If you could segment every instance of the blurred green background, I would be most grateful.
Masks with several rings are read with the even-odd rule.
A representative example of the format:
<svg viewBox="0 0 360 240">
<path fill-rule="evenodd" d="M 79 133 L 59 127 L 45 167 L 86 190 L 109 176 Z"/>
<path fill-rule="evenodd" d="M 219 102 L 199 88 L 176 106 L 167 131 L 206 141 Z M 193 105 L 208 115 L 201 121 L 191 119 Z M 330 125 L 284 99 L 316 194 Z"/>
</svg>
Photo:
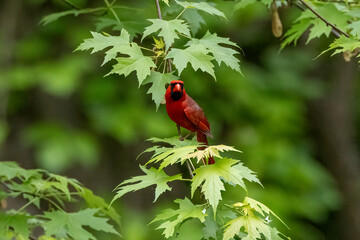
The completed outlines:
<svg viewBox="0 0 360 240">
<path fill-rule="evenodd" d="M 244 151 L 238 157 L 259 176 L 265 188 L 249 184 L 249 195 L 268 205 L 290 226 L 291 231 L 278 227 L 293 239 L 313 240 L 328 239 L 356 239 L 349 236 L 359 236 L 360 220 L 358 133 L 360 129 L 359 92 L 359 73 L 356 61 L 347 62 L 340 56 L 330 58 L 328 54 L 312 60 L 330 43 L 331 39 L 318 39 L 305 46 L 303 39 L 296 47 L 289 47 L 279 53 L 280 40 L 271 35 L 271 17 L 267 8 L 259 3 L 234 12 L 234 1 L 215 1 L 217 5 L 229 18 L 229 22 L 210 16 L 202 15 L 207 20 L 195 36 L 202 36 L 208 29 L 223 37 L 228 37 L 242 48 L 244 55 L 239 56 L 244 77 L 224 66 L 216 67 L 217 83 L 209 75 L 189 69 L 183 72 L 181 78 L 185 81 L 187 93 L 193 97 L 205 111 L 211 125 L 214 137 L 209 144 L 226 144 Z M 1 0 L 0 8 L 0 160 L 17 161 L 25 168 L 44 168 L 53 172 L 76 178 L 85 185 L 106 198 L 111 199 L 114 187 L 122 181 L 141 172 L 138 165 L 147 159 L 143 155 L 137 162 L 135 157 L 151 145 L 145 140 L 151 137 L 170 137 L 177 134 L 175 125 L 168 117 L 163 104 L 157 112 L 146 87 L 139 88 L 133 75 L 125 79 L 117 75 L 103 76 L 110 71 L 110 64 L 100 68 L 103 54 L 91 55 L 87 52 L 72 52 L 84 39 L 90 37 L 90 31 L 96 31 L 102 26 L 110 26 L 103 30 L 116 35 L 120 29 L 99 21 L 96 16 L 84 15 L 77 18 L 70 16 L 45 26 L 39 24 L 41 18 L 48 14 L 71 9 L 61 0 Z M 177 197 L 189 196 L 189 188 L 185 185 L 175 185 L 172 192 L 164 195 L 156 205 L 152 204 L 153 188 L 130 194 L 114 204 L 122 216 L 124 240 L 162 239 L 160 230 L 153 230 L 156 226 L 148 224 L 159 210 L 167 206 Z M 149 23 L 145 18 L 157 18 L 154 1 L 118 1 L 117 3 L 141 9 L 117 9 L 124 27 L 136 37 Z M 188 221 L 181 228 L 177 239 L 202 239 L 201 228 L 196 222 Z M 280 10 L 284 29 L 288 29 L 294 19 L 299 16 L 300 11 L 292 6 Z M 72 0 L 78 7 L 103 6 L 103 1 Z M 243 195 L 230 187 L 226 193 L 228 199 L 241 202 Z M 172 12 L 162 5 L 164 14 Z M 151 42 L 143 42 L 151 47 Z"/>
</svg>

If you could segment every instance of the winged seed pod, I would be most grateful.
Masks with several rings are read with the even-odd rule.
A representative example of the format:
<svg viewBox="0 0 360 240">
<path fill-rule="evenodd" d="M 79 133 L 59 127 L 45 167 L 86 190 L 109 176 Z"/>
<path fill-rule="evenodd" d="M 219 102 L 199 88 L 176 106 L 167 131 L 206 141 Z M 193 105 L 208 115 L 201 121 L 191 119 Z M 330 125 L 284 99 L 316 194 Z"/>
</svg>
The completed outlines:
<svg viewBox="0 0 360 240">
<path fill-rule="evenodd" d="M 283 29 L 281 20 L 279 16 L 278 10 L 275 1 L 274 0 L 271 6 L 272 22 L 272 31 L 274 36 L 278 38 L 282 36 L 283 32 Z"/>
<path fill-rule="evenodd" d="M 344 52 L 343 53 L 344 60 L 347 62 L 350 62 L 352 58 L 357 56 L 359 54 L 360 50 L 360 48 L 356 48 L 356 49 L 352 51 L 348 50 L 347 50 Z"/>
</svg>

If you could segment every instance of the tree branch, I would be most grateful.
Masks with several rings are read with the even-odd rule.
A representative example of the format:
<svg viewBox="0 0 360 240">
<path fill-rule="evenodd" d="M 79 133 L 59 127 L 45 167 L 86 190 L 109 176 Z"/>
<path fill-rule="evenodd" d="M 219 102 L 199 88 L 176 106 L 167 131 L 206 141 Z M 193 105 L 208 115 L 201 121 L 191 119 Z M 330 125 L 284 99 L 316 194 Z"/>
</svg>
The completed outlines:
<svg viewBox="0 0 360 240">
<path fill-rule="evenodd" d="M 312 12 L 328 26 L 333 27 L 331 28 L 339 34 L 339 35 L 341 34 L 349 38 L 349 35 L 345 32 L 343 31 L 333 24 L 329 22 L 323 17 L 314 9 L 307 3 L 303 0 L 299 0 L 302 4 Z"/>
<path fill-rule="evenodd" d="M 162 19 L 162 16 L 160 7 L 159 0 L 155 0 L 157 10 L 158 18 L 161 19 Z"/>
<path fill-rule="evenodd" d="M 161 8 L 160 7 L 159 0 L 155 0 L 157 12 L 158 18 L 162 20 Z M 172 72 L 172 64 L 170 59 L 168 59 L 165 63 L 164 69 L 166 68 L 166 64 L 168 64 L 167 71 L 168 72 Z M 164 47 L 165 49 L 165 46 Z"/>
</svg>

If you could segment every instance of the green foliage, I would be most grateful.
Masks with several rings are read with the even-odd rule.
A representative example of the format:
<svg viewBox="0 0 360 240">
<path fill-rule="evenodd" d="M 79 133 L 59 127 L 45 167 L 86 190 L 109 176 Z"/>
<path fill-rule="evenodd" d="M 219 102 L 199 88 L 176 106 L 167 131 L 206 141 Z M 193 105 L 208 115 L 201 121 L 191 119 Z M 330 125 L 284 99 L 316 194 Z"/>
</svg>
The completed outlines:
<svg viewBox="0 0 360 240">
<path fill-rule="evenodd" d="M 102 231 L 118 235 L 120 234 L 107 222 L 108 218 L 98 217 L 94 216 L 98 211 L 98 209 L 86 209 L 78 212 L 72 213 L 68 213 L 59 211 L 45 212 L 43 218 L 49 220 L 43 224 L 45 230 L 45 234 L 49 236 L 55 236 L 58 238 L 85 239 L 83 240 L 92 239 L 96 239 L 89 231 L 83 228 L 84 225 L 98 231 Z"/>
<path fill-rule="evenodd" d="M 77 51 L 82 50 L 80 51 L 88 50 L 92 49 L 91 55 L 92 53 L 98 52 L 107 48 L 111 47 L 110 49 L 105 52 L 105 56 L 103 64 L 104 64 L 113 59 L 116 58 L 119 53 L 124 53 L 129 47 L 130 40 L 130 36 L 128 32 L 126 30 L 122 29 L 120 35 L 121 36 L 111 36 L 100 34 L 102 33 L 91 32 L 93 38 L 85 39 L 83 43 L 81 43 L 75 51 Z"/>
<path fill-rule="evenodd" d="M 179 208 L 175 210 L 169 209 L 164 210 L 159 214 L 156 217 L 151 223 L 161 221 L 165 221 L 156 229 L 164 229 L 163 233 L 166 238 L 168 238 L 173 235 L 176 227 L 183 222 L 189 218 L 197 218 L 204 223 L 206 214 L 203 213 L 204 207 L 203 205 L 195 205 L 187 198 L 183 199 L 179 199 L 175 200 L 175 203 L 179 204 Z"/>
<path fill-rule="evenodd" d="M 151 58 L 143 55 L 139 46 L 135 43 L 131 43 L 131 45 L 126 49 L 125 53 L 131 57 L 120 57 L 115 59 L 119 62 L 118 63 L 114 65 L 112 71 L 109 73 L 116 73 L 120 75 L 128 76 L 131 72 L 136 71 L 137 77 L 139 82 L 139 86 L 140 86 L 147 76 L 151 73 L 150 69 L 157 67 L 154 63 L 151 59 Z"/>
<path fill-rule="evenodd" d="M 223 240 L 229 240 L 240 232 L 243 227 L 245 229 L 243 230 L 247 233 L 246 237 L 242 238 L 244 240 L 252 240 L 261 239 L 261 235 L 265 235 L 264 236 L 266 240 L 271 240 L 271 232 L 270 228 L 263 219 L 260 218 L 255 216 L 241 216 L 237 218 L 233 220 L 232 220 L 225 225 L 227 227 L 225 231 Z"/>
<path fill-rule="evenodd" d="M 334 51 L 334 54 L 338 54 L 346 51 L 350 52 L 358 48 L 357 44 L 352 44 L 360 41 L 360 18 L 359 13 L 360 5 L 355 3 L 349 5 L 347 1 L 336 3 L 325 1 L 320 1 L 310 0 L 306 1 L 306 5 L 301 3 L 295 3 L 299 8 L 303 10 L 300 16 L 294 20 L 289 30 L 284 34 L 280 49 L 282 49 L 294 42 L 295 46 L 302 35 L 303 36 L 305 32 L 309 31 L 307 38 L 306 45 L 315 38 L 319 38 L 324 35 L 329 38 L 331 33 L 332 31 L 337 38 L 323 53 L 338 47 L 343 48 L 343 50 Z M 235 9 L 238 10 L 256 2 L 258 2 L 253 0 L 238 0 L 235 5 Z M 262 0 L 261 2 L 270 8 L 271 0 Z M 278 7 L 288 4 L 282 0 L 280 1 L 276 1 Z"/>
<path fill-rule="evenodd" d="M 170 165 L 172 165 L 176 163 L 181 163 L 181 164 L 185 163 L 187 155 L 194 152 L 197 148 L 199 144 L 193 145 L 177 146 L 172 144 L 174 144 L 173 139 L 168 139 L 170 140 L 164 139 L 161 141 L 170 144 L 174 146 L 168 147 L 163 147 L 157 146 L 146 150 L 145 152 L 155 151 L 154 155 L 152 157 L 147 163 L 148 164 L 161 162 L 160 166 L 159 167 L 160 170 Z M 188 140 L 187 144 L 192 144 L 193 142 Z M 175 144 L 177 144 L 176 141 Z"/>
<path fill-rule="evenodd" d="M 162 102 L 166 84 L 173 79 L 178 77 L 171 75 L 169 65 L 173 64 L 184 79 L 191 79 L 195 87 L 199 76 L 184 70 L 190 64 L 194 70 L 201 70 L 215 77 L 213 60 L 240 73 L 239 60 L 235 57 L 237 45 L 229 40 L 208 32 L 201 38 L 192 38 L 209 19 L 203 17 L 198 12 L 206 12 L 226 19 L 225 14 L 206 2 L 176 2 L 181 11 L 175 11 L 177 18 L 168 20 L 149 19 L 153 24 L 145 29 L 138 23 L 147 21 L 139 16 L 136 23 L 116 18 L 120 6 L 113 2 L 104 9 L 104 15 L 96 17 L 97 32 L 105 28 L 121 31 L 120 35 L 91 32 L 92 38 L 86 39 L 76 50 L 106 51 L 103 64 L 116 60 L 111 73 L 131 78 L 131 73 L 135 72 L 140 86 L 151 83 L 149 90 L 157 110 Z M 275 162 L 270 174 L 274 174 L 278 185 L 283 184 L 289 189 L 288 185 L 298 179 L 319 195 L 319 190 L 329 193 L 329 200 L 317 199 L 310 203 L 304 200 L 307 196 L 302 195 L 295 211 L 303 211 L 300 216 L 312 217 L 317 214 L 308 212 L 315 208 L 307 205 L 315 204 L 321 213 L 325 212 L 334 197 L 329 189 L 329 178 L 323 175 L 320 167 L 311 165 L 309 155 L 286 171 L 285 159 L 297 155 L 298 151 L 281 142 L 277 134 L 289 129 L 294 139 L 293 127 L 302 124 L 294 124 L 294 116 L 300 112 L 299 99 L 307 94 L 313 96 L 316 91 L 294 80 L 287 65 L 274 59 L 273 65 L 266 66 L 273 70 L 268 73 L 258 69 L 246 70 L 251 83 L 227 82 L 227 78 L 235 79 L 240 77 L 221 69 L 215 75 L 224 82 L 223 88 L 227 96 L 215 99 L 210 103 L 216 113 L 213 117 L 220 119 L 232 128 L 236 140 L 245 138 L 255 162 L 268 161 L 270 165 Z M 228 239 L 232 236 L 247 239 L 265 238 L 270 239 L 279 239 L 281 234 L 266 221 L 266 217 L 273 213 L 264 205 L 247 197 L 237 211 L 226 209 L 224 202 L 230 199 L 223 191 L 227 183 L 245 188 L 243 178 L 260 183 L 251 170 L 232 158 L 217 159 L 215 165 L 196 167 L 194 179 L 182 179 L 179 174 L 172 176 L 165 174 L 164 168 L 174 164 L 188 162 L 212 156 L 220 158 L 221 149 L 232 149 L 226 146 L 211 146 L 203 150 L 197 150 L 198 144 L 191 141 L 180 142 L 177 137 L 170 139 L 152 139 L 159 145 L 145 151 L 156 152 L 147 164 L 161 163 L 160 167 L 147 169 L 141 166 L 146 175 L 134 177 L 122 183 L 114 200 L 129 192 L 156 184 L 155 201 L 161 193 L 171 189 L 167 183 L 173 180 L 191 181 L 192 196 L 198 187 L 204 195 L 202 206 L 191 203 L 197 199 L 175 200 L 180 209 L 164 211 L 161 227 L 167 237 L 174 235 L 188 218 L 186 213 L 204 223 L 204 238 Z M 26 194 L 21 195 L 36 206 L 44 196 L 51 195 L 62 196 L 54 203 L 60 205 L 74 199 L 74 195 L 84 199 L 90 208 L 69 214 L 61 211 L 53 211 L 41 219 L 52 226 L 48 233 L 80 239 L 93 239 L 87 229 L 100 230 L 95 226 L 100 226 L 108 232 L 115 232 L 102 216 L 106 216 L 118 223 L 119 219 L 115 210 L 108 207 L 105 201 L 77 183 L 60 176 L 48 174 L 50 183 L 43 183 L 42 179 L 9 164 L 4 169 L 4 179 L 14 175 L 31 182 L 12 186 L 14 191 L 5 193 L 6 196 L 21 196 L 19 192 L 45 194 L 37 197 Z M 163 129 L 161 122 L 157 122 L 142 103 L 143 99 L 125 84 L 121 84 L 122 92 L 115 90 L 109 79 L 96 84 L 90 79 L 86 84 L 83 103 L 86 113 L 98 133 L 104 133 L 118 140 L 129 142 L 137 136 L 147 136 L 150 128 Z M 87 135 L 77 142 L 77 136 L 84 136 L 82 131 L 59 129 L 55 135 L 48 129 L 29 134 L 30 145 L 35 146 L 42 164 L 66 162 L 64 169 L 78 157 L 85 158 L 84 163 L 93 163 L 97 157 L 97 147 L 92 137 Z M 78 84 L 76 77 L 84 66 L 91 66 L 86 62 L 75 62 L 70 59 L 63 60 L 63 65 L 43 64 L 41 68 L 20 66 L 15 72 L 5 74 L 15 89 L 24 89 L 38 84 L 51 94 L 64 97 L 76 91 Z M 331 22 L 352 35 L 349 39 L 342 37 L 334 41 L 328 50 L 336 49 L 335 53 L 355 50 L 358 46 L 358 29 L 359 15 L 347 5 L 331 7 L 325 3 L 316 3 L 316 9 Z M 310 32 L 307 42 L 321 36 L 329 36 L 331 29 L 308 10 L 286 34 L 282 46 L 297 41 L 308 28 Z M 31 225 L 27 215 L 21 213 L 13 215 L 7 212 L 3 218 L 7 223 L 0 232 L 9 235 L 9 239 L 17 235 L 27 236 Z M 44 17 L 41 23 L 46 24 L 65 16 L 97 12 L 101 8 L 64 11 Z M 248 117 L 253 124 L 240 131 L 233 123 L 245 120 L 232 116 L 238 110 L 227 106 L 230 101 L 243 106 L 244 119 Z M 131 42 L 132 37 L 140 33 L 143 39 L 150 34 L 158 36 L 153 49 L 146 48 L 147 43 Z M 287 105 L 280 95 L 282 91 L 297 95 Z M 272 189 L 265 189 L 265 200 L 280 195 Z M 244 7 L 256 1 L 240 0 L 235 6 Z M 0 143 L 2 132 L 7 134 L 7 123 L 0 126 Z M 208 88 L 202 83 L 196 91 L 207 92 Z M 122 104 L 114 95 L 121 96 L 121 101 L 131 99 L 131 103 Z M 69 223 L 77 219 L 77 232 Z M 257 164 L 257 168 L 263 172 L 266 164 Z M 256 123 L 263 131 L 262 135 L 257 133 Z M 296 66 L 294 72 L 301 73 L 301 66 Z M 271 0 L 262 0 L 265 5 L 272 4 Z M 166 49 L 157 42 L 166 42 Z M 163 143 L 169 143 L 172 147 L 163 147 Z M 142 50 L 149 52 L 152 56 L 143 54 Z M 56 209 L 55 205 L 50 202 L 49 207 Z M 285 61 L 296 59 L 283 57 Z M 40 176 L 46 172 L 36 171 Z M 225 99 L 227 104 L 218 104 Z M 216 191 L 210 193 L 212 185 Z M 169 6 L 169 0 L 162 1 Z M 278 72 L 279 66 L 286 66 Z M 273 125 L 278 128 L 274 134 Z M 87 94 L 94 96 L 91 101 Z M 162 135 L 169 134 L 164 129 Z M 273 204 L 281 202 L 274 199 Z M 302 189 L 301 193 L 306 194 L 306 190 Z M 284 153 L 284 148 L 291 149 Z M 268 61 L 262 56 L 262 61 Z"/>
<path fill-rule="evenodd" d="M 202 48 L 206 48 L 213 56 L 216 61 L 217 61 L 219 65 L 223 62 L 224 63 L 229 67 L 236 71 L 241 73 L 239 65 L 239 61 L 234 55 L 234 54 L 238 54 L 238 52 L 231 48 L 224 47 L 221 45 L 229 45 L 238 48 L 238 47 L 235 43 L 230 41 L 228 38 L 223 38 L 216 35 L 218 34 L 211 34 L 210 32 L 206 32 L 206 34 L 200 39 L 193 39 L 189 42 L 186 44 L 189 45 L 194 46 Z"/>
<path fill-rule="evenodd" d="M 0 222 L 2 223 L 0 229 L 0 236 L 6 237 L 4 238 L 7 239 L 12 239 L 13 235 L 15 235 L 15 239 L 29 239 L 29 233 L 28 220 L 32 218 L 23 214 L 5 213 L 0 213 Z"/>
<path fill-rule="evenodd" d="M 279 236 L 280 232 L 270 226 L 269 223 L 270 213 L 275 216 L 283 223 L 268 207 L 261 203 L 249 197 L 245 197 L 243 202 L 236 203 L 231 207 L 234 207 L 241 216 L 238 217 L 228 222 L 223 226 L 226 227 L 224 234 L 223 240 L 228 240 L 232 238 L 236 235 L 243 231 L 247 235 L 240 239 L 247 240 L 252 240 L 261 239 L 263 234 L 266 240 L 277 239 L 281 239 Z M 264 213 L 267 213 L 266 217 Z"/>
<path fill-rule="evenodd" d="M 147 36 L 151 34 L 160 30 L 161 30 L 158 34 L 159 37 L 163 37 L 166 46 L 166 50 L 167 50 L 171 47 L 175 40 L 175 39 L 179 39 L 178 33 L 186 36 L 190 36 L 190 33 L 188 25 L 186 24 L 184 20 L 175 19 L 173 20 L 165 21 L 167 20 L 157 19 L 147 19 L 153 24 L 147 27 L 146 27 L 142 37 L 142 40 Z"/>
<path fill-rule="evenodd" d="M 243 178 L 247 179 L 249 181 L 253 181 L 261 184 L 260 182 L 251 170 L 244 166 L 237 160 L 225 158 L 215 160 L 215 164 L 209 165 L 205 165 L 200 167 L 194 171 L 195 176 L 192 181 L 191 188 L 191 195 L 193 196 L 197 188 L 201 186 L 201 191 L 204 195 L 205 199 L 209 200 L 209 203 L 213 208 L 215 215 L 217 208 L 218 204 L 221 199 L 221 191 L 224 191 L 225 189 L 223 181 L 235 186 L 238 185 L 246 190 L 246 187 Z"/>
<path fill-rule="evenodd" d="M 330 44 L 329 49 L 328 49 L 324 51 L 319 55 L 321 55 L 326 52 L 332 50 L 336 49 L 335 50 L 332 55 L 332 56 L 336 54 L 343 53 L 347 51 L 349 51 L 351 52 L 360 47 L 360 41 L 359 41 L 354 38 L 347 38 L 343 36 L 338 37 L 340 38 L 335 39 L 333 43 Z"/>
<path fill-rule="evenodd" d="M 177 77 L 171 73 L 160 73 L 155 71 L 151 71 L 151 74 L 143 81 L 143 85 L 151 83 L 151 87 L 149 89 L 147 93 L 152 95 L 152 99 L 156 105 L 156 109 L 157 111 L 160 105 L 160 104 L 164 102 L 166 98 L 164 98 L 166 90 L 164 86 L 169 83 L 173 80 L 178 78 Z"/>
<path fill-rule="evenodd" d="M 95 230 L 120 235 L 108 221 L 110 218 L 119 224 L 119 216 L 114 209 L 108 206 L 103 199 L 95 195 L 88 189 L 82 186 L 77 180 L 50 173 L 44 170 L 27 170 L 18 166 L 15 162 L 0 162 L 0 180 L 2 184 L 0 199 L 2 203 L 10 200 L 10 198 L 22 198 L 27 201 L 20 209 L 10 209 L 0 213 L 0 223 L 1 221 L 0 233 L 1 239 L 29 239 L 35 228 L 40 227 L 44 230 L 45 234 L 42 238 L 49 238 L 52 236 L 63 239 L 97 239 L 87 230 L 81 226 L 86 226 Z M 89 208 L 71 213 L 65 212 L 65 204 L 71 203 L 82 198 L 85 199 Z M 42 214 L 32 215 L 25 210 L 31 206 L 36 207 Z M 40 201 L 48 206 L 45 212 L 40 207 Z"/>
<path fill-rule="evenodd" d="M 192 67 L 195 71 L 199 69 L 210 74 L 216 80 L 213 63 L 211 61 L 215 59 L 207 53 L 211 52 L 206 48 L 202 46 L 190 46 L 184 49 L 172 48 L 167 57 L 168 59 L 172 58 L 173 62 L 177 69 L 180 76 L 182 72 L 186 67 L 190 63 Z"/>
<path fill-rule="evenodd" d="M 79 15 L 83 14 L 87 14 L 96 12 L 101 11 L 106 11 L 106 8 L 102 7 L 98 8 L 92 8 L 77 10 L 70 10 L 57 13 L 54 13 L 46 16 L 41 19 L 40 23 L 44 25 L 46 25 L 53 22 L 58 20 L 59 18 L 70 15 L 74 15 L 76 17 Z"/>
<path fill-rule="evenodd" d="M 320 36 L 324 35 L 328 38 L 331 32 L 331 27 L 326 25 L 323 21 L 317 18 L 316 17 L 310 10 L 305 10 L 307 11 L 302 12 L 300 17 L 296 19 L 290 29 L 286 32 L 284 36 L 284 40 L 281 45 L 281 49 L 293 42 L 296 46 L 296 44 L 298 40 L 304 33 L 304 32 L 310 28 L 310 32 L 306 43 L 309 43 L 312 39 L 322 37 Z"/>
<path fill-rule="evenodd" d="M 209 3 L 205 2 L 195 2 L 179 1 L 175 0 L 176 3 L 180 5 L 185 9 L 194 8 L 198 10 L 203 11 L 209 14 L 219 16 L 224 18 L 227 19 L 224 13 L 220 11 L 216 8 L 210 5 Z"/>
<path fill-rule="evenodd" d="M 113 65 L 113 70 L 108 74 L 116 73 L 122 75 L 128 76 L 131 72 L 136 71 L 138 80 L 140 86 L 145 78 L 151 73 L 149 69 L 156 67 L 150 57 L 144 56 L 139 46 L 135 42 L 130 43 L 130 35 L 126 30 L 122 29 L 120 36 L 116 37 L 110 36 L 104 36 L 99 33 L 92 33 L 93 38 L 83 40 L 85 41 L 75 50 L 86 50 L 93 49 L 91 53 L 97 52 L 106 48 L 111 47 L 106 53 L 103 64 L 106 63 L 112 59 L 116 58 L 117 64 Z M 129 57 L 117 57 L 119 53 L 129 55 Z"/>
<path fill-rule="evenodd" d="M 143 83 L 154 83 L 148 92 L 152 94 L 152 98 L 158 108 L 161 102 L 165 84 L 170 80 L 164 73 L 171 68 L 169 65 L 173 64 L 177 69 L 179 76 L 189 62 L 195 71 L 199 69 L 208 73 L 216 79 L 214 69 L 213 60 L 217 61 L 219 65 L 223 62 L 228 66 L 236 71 L 240 72 L 239 60 L 233 55 L 237 53 L 234 49 L 223 46 L 224 44 L 230 46 L 237 47 L 237 45 L 228 39 L 219 37 L 215 34 L 208 33 L 201 39 L 192 39 L 188 23 L 197 18 L 197 25 L 192 25 L 192 30 L 196 33 L 204 21 L 197 11 L 186 14 L 186 10 L 190 9 L 202 11 L 213 15 L 222 17 L 226 19 L 225 14 L 208 3 L 204 2 L 184 2 L 176 1 L 183 9 L 175 19 L 166 20 L 164 19 L 147 19 L 152 23 L 143 30 L 141 41 L 151 34 L 157 34 L 160 40 L 154 38 L 155 44 L 155 48 L 151 49 L 141 46 L 134 42 L 130 42 L 130 34 L 125 28 L 121 28 L 121 32 L 120 36 L 112 36 L 108 34 L 104 35 L 92 32 L 93 38 L 85 39 L 76 50 L 86 50 L 93 49 L 91 53 L 97 52 L 109 48 L 105 53 L 104 64 L 113 59 L 117 60 L 112 70 L 108 75 L 114 73 L 127 77 L 131 73 L 135 71 L 140 87 L 145 79 L 148 79 Z M 181 48 L 174 48 L 175 39 L 185 38 L 191 39 L 187 44 Z M 98 29 L 114 25 L 114 22 L 106 20 L 106 22 L 102 21 L 101 25 Z M 154 56 L 146 56 L 142 53 L 141 49 L 151 52 Z M 165 45 L 159 45 L 156 41 L 162 41 L 163 38 Z M 127 55 L 130 57 L 118 57 L 119 54 L 123 55 Z M 116 17 L 117 22 L 121 25 L 121 21 Z M 183 15 L 185 19 L 177 19 Z M 154 80 L 158 78 L 156 85 Z M 168 1 L 163 2 L 168 5 Z M 160 67 L 163 67 L 162 73 Z"/>
<path fill-rule="evenodd" d="M 171 187 L 168 186 L 168 182 L 171 182 L 177 180 L 182 180 L 181 174 L 176 175 L 172 176 L 168 176 L 163 170 L 159 170 L 154 168 L 147 169 L 143 166 L 140 166 L 141 170 L 145 173 L 145 175 L 139 176 L 134 177 L 123 182 L 118 186 L 116 187 L 117 193 L 114 197 L 111 203 L 112 203 L 117 199 L 121 198 L 124 194 L 146 188 L 152 185 L 156 185 L 155 192 L 155 196 L 154 203 L 161 194 L 168 190 L 170 191 Z"/>
<path fill-rule="evenodd" d="M 156 229 L 164 229 L 163 234 L 167 238 L 171 237 L 182 223 L 189 218 L 197 218 L 205 225 L 204 230 L 207 237 L 216 236 L 220 224 L 228 228 L 225 232 L 224 239 L 229 239 L 240 232 L 239 219 L 232 220 L 226 224 L 223 222 L 219 224 L 215 221 L 208 219 L 205 223 L 206 211 L 212 212 L 215 219 L 218 217 L 223 221 L 228 218 L 232 219 L 236 216 L 229 213 L 229 209 L 224 209 L 222 194 L 225 189 L 224 182 L 236 187 L 237 185 L 246 191 L 246 187 L 243 179 L 261 184 L 255 174 L 238 160 L 227 158 L 223 158 L 220 153 L 226 151 L 240 152 L 232 147 L 223 145 L 213 146 L 209 146 L 202 150 L 198 150 L 199 145 L 190 140 L 181 141 L 176 137 L 165 139 L 153 138 L 149 140 L 156 144 L 167 143 L 171 147 L 161 146 L 154 146 L 149 148 L 144 152 L 155 152 L 146 165 L 161 162 L 159 169 L 151 168 L 148 171 L 145 167 L 139 166 L 146 175 L 141 176 L 137 176 L 123 182 L 116 188 L 118 191 L 112 202 L 127 193 L 141 189 L 156 184 L 155 195 L 155 202 L 159 195 L 167 190 L 171 190 L 167 183 L 174 180 L 191 181 L 191 199 L 195 198 L 194 194 L 196 189 L 200 188 L 206 202 L 200 205 L 194 204 L 191 200 L 186 198 L 184 200 L 178 199 L 174 202 L 180 205 L 177 210 L 167 209 L 160 213 L 156 217 L 151 223 L 160 221 L 164 222 Z M 202 158 L 216 157 L 215 164 L 209 165 L 205 165 L 192 169 L 193 179 L 183 179 L 180 174 L 169 176 L 162 169 L 176 163 L 182 164 L 189 160 L 191 166 L 194 166 L 192 160 L 197 158 L 197 165 Z M 272 214 L 277 217 L 272 211 L 263 204 L 250 198 L 246 197 L 243 204 L 248 206 L 265 218 L 265 214 L 269 215 Z M 264 220 L 260 218 L 250 218 L 252 229 L 257 229 Z M 255 232 L 251 239 L 255 239 L 261 236 Z M 266 224 L 266 233 L 270 233 L 270 227 Z M 210 229 L 212 225 L 215 229 Z"/>
</svg>

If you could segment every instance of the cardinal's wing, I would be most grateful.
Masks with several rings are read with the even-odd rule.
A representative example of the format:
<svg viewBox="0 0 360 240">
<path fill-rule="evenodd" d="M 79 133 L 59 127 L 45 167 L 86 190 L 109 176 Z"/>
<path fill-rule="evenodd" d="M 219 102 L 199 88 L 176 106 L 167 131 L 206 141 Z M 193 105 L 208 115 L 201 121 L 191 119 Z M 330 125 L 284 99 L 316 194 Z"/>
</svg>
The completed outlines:
<svg viewBox="0 0 360 240">
<path fill-rule="evenodd" d="M 210 129 L 210 125 L 203 111 L 200 107 L 192 98 L 188 96 L 187 99 L 187 105 L 184 109 L 185 114 L 188 119 L 203 133 L 207 136 L 209 137 L 213 137 L 211 132 Z"/>
</svg>

